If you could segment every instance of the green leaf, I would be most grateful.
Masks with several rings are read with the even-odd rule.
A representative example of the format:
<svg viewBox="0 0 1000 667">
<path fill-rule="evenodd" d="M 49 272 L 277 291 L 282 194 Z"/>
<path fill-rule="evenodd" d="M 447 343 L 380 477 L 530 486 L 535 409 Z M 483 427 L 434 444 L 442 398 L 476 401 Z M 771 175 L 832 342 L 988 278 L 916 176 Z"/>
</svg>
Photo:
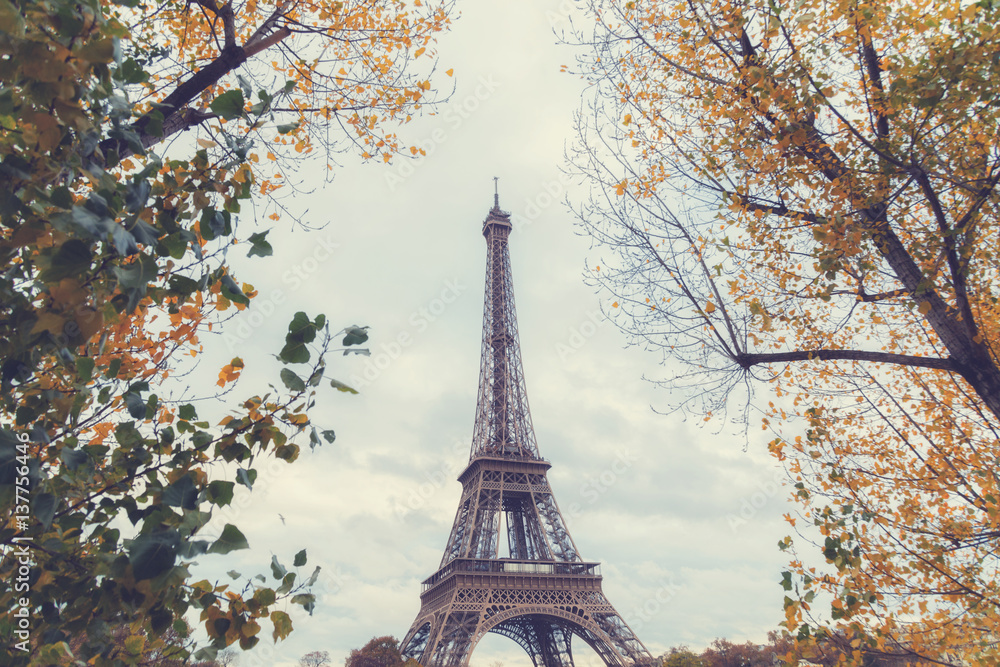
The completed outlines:
<svg viewBox="0 0 1000 667">
<path fill-rule="evenodd" d="M 271 563 L 271 567 L 272 573 L 275 579 L 281 579 L 288 573 L 285 567 L 281 565 L 276 556 L 272 556 Z"/>
<path fill-rule="evenodd" d="M 103 39 L 92 39 L 76 51 L 76 56 L 81 59 L 95 63 L 109 63 L 114 60 L 115 50 L 115 40 L 111 37 Z"/>
<path fill-rule="evenodd" d="M 248 239 L 252 246 L 247 255 L 248 257 L 255 256 L 265 257 L 273 254 L 273 247 L 266 241 L 266 237 L 270 230 L 267 231 L 253 234 Z"/>
<path fill-rule="evenodd" d="M 232 233 L 231 222 L 232 219 L 230 213 L 226 211 L 218 211 L 211 207 L 206 207 L 202 212 L 199 222 L 199 231 L 206 240 L 213 240 L 219 237 L 228 236 Z"/>
<path fill-rule="evenodd" d="M 136 393 L 130 392 L 124 395 L 124 400 L 129 414 L 135 419 L 145 419 L 146 413 L 146 406 L 141 397 Z"/>
<path fill-rule="evenodd" d="M 148 180 L 132 181 L 126 186 L 125 203 L 126 209 L 131 213 L 135 213 L 144 208 L 149 197 L 152 186 Z"/>
<path fill-rule="evenodd" d="M 314 594 L 308 593 L 294 595 L 291 599 L 291 602 L 295 604 L 300 604 L 311 616 L 314 610 L 316 598 Z"/>
<path fill-rule="evenodd" d="M 286 343 L 279 355 L 280 359 L 287 363 L 305 363 L 309 361 L 310 355 L 307 345 L 315 339 L 317 330 L 323 326 L 325 319 L 322 315 L 318 316 L 315 323 L 311 321 L 305 313 L 300 311 L 295 314 L 286 335 Z"/>
<path fill-rule="evenodd" d="M 300 449 L 297 444 L 286 444 L 277 446 L 274 453 L 275 457 L 289 462 L 293 462 L 298 457 Z"/>
<path fill-rule="evenodd" d="M 269 588 L 258 588 L 253 595 L 253 599 L 263 606 L 268 606 L 275 603 L 276 599 L 276 595 L 274 590 Z M 262 581 L 266 581 L 265 577 L 259 575 L 256 577 Z"/>
<path fill-rule="evenodd" d="M 144 254 L 140 254 L 138 260 L 124 266 L 118 266 L 114 267 L 114 272 L 121 287 L 126 288 L 143 288 L 152 280 L 156 278 L 159 268 L 155 259 Z"/>
<path fill-rule="evenodd" d="M 249 299 L 231 276 L 226 273 L 219 278 L 222 286 L 222 292 L 224 296 L 234 302 L 246 305 L 250 303 Z"/>
<path fill-rule="evenodd" d="M 197 500 L 199 492 L 195 486 L 190 474 L 185 474 L 165 489 L 163 495 L 163 503 L 168 506 L 191 510 L 196 509 L 198 504 Z"/>
<path fill-rule="evenodd" d="M 198 431 L 192 435 L 192 443 L 195 449 L 202 451 L 214 440 L 212 434 L 204 431 Z"/>
<path fill-rule="evenodd" d="M 34 515 L 43 526 L 47 530 L 51 525 L 58 502 L 53 494 L 47 493 L 42 493 L 33 498 L 31 504 Z"/>
<path fill-rule="evenodd" d="M 197 418 L 197 414 L 195 409 L 193 405 L 189 404 L 185 404 L 180 406 L 178 414 L 180 419 L 187 421 L 192 421 Z"/>
<path fill-rule="evenodd" d="M 157 245 L 158 240 L 162 233 L 142 220 L 136 220 L 134 224 L 127 230 L 135 241 L 148 247 L 153 247 Z"/>
<path fill-rule="evenodd" d="M 235 580 L 242 576 L 240 572 L 233 570 L 231 570 L 227 572 L 228 577 L 229 576 Z"/>
<path fill-rule="evenodd" d="M 212 111 L 226 120 L 231 120 L 242 115 L 245 103 L 242 90 L 238 89 L 233 89 L 223 93 L 210 103 L 210 107 Z"/>
<path fill-rule="evenodd" d="M 305 587 L 309 587 L 313 585 L 317 580 L 321 570 L 321 566 L 317 566 L 309 577 L 304 584 Z"/>
<path fill-rule="evenodd" d="M 295 554 L 293 562 L 293 566 L 300 567 L 306 564 L 307 560 L 307 554 L 306 549 L 304 549 Z"/>
<path fill-rule="evenodd" d="M 237 481 L 251 490 L 252 486 L 257 477 L 257 471 L 254 469 L 248 469 L 239 468 L 237 471 Z"/>
<path fill-rule="evenodd" d="M 107 371 L 105 373 L 105 379 L 112 379 L 116 378 L 119 372 L 122 362 L 121 357 L 115 357 L 109 362 Z"/>
<path fill-rule="evenodd" d="M 145 132 L 150 135 L 156 137 L 163 137 L 164 132 L 163 125 L 164 117 L 162 112 L 158 109 L 154 109 L 147 114 L 148 122 L 145 128 Z"/>
<path fill-rule="evenodd" d="M 70 448 L 65 446 L 60 453 L 60 458 L 68 470 L 73 471 L 88 462 L 89 458 L 86 452 Z"/>
<path fill-rule="evenodd" d="M 322 431 L 323 438 L 327 441 L 328 444 L 332 444 L 336 439 L 336 435 L 334 431 L 329 429 Z"/>
<path fill-rule="evenodd" d="M 345 336 L 341 343 L 346 346 L 361 344 L 368 340 L 368 336 L 367 332 L 368 326 L 360 327 L 353 325 L 345 328 Z"/>
<path fill-rule="evenodd" d="M 359 392 L 353 388 L 333 378 L 330 383 L 333 388 L 337 389 L 342 392 L 347 392 L 353 394 L 358 394 Z"/>
<path fill-rule="evenodd" d="M 90 248 L 88 244 L 78 239 L 70 239 L 61 245 L 51 259 L 50 267 L 39 274 L 39 280 L 44 283 L 58 282 L 64 278 L 81 274 L 89 269 L 92 259 Z"/>
<path fill-rule="evenodd" d="M 178 232 L 162 237 L 156 250 L 161 256 L 168 255 L 174 259 L 182 259 L 186 253 L 189 241 L 186 235 Z M 168 282 L 171 291 L 186 295 L 196 291 L 199 282 L 185 276 L 175 274 L 171 276 Z"/>
<path fill-rule="evenodd" d="M 208 549 L 208 553 L 226 554 L 235 550 L 248 549 L 249 545 L 245 537 L 239 529 L 231 524 L 226 524 L 221 535 Z"/>
<path fill-rule="evenodd" d="M 276 594 L 281 595 L 287 594 L 293 588 L 296 577 L 296 573 L 287 573 L 284 577 L 280 586 L 275 590 Z"/>
<path fill-rule="evenodd" d="M 283 368 L 280 372 L 281 379 L 285 386 L 294 391 L 304 391 L 306 388 L 305 382 L 300 378 L 291 370 L 287 368 Z"/>
<path fill-rule="evenodd" d="M 180 535 L 173 529 L 168 529 L 146 534 L 142 534 L 133 540 L 129 548 L 129 560 L 132 565 L 134 575 L 136 580 L 151 579 L 171 569 L 175 562 L 180 541 Z"/>
<path fill-rule="evenodd" d="M 76 360 L 76 365 L 77 373 L 81 380 L 85 383 L 89 382 L 92 379 L 95 363 L 93 359 L 89 357 L 78 357 Z"/>
<path fill-rule="evenodd" d="M 216 480 L 209 483 L 207 497 L 210 502 L 221 507 L 230 504 L 233 498 L 234 493 L 235 483 L 227 481 Z"/>
<path fill-rule="evenodd" d="M 178 552 L 179 555 L 184 558 L 191 559 L 203 554 L 206 553 L 209 547 L 209 542 L 202 540 L 192 540 L 182 542 Z"/>
<path fill-rule="evenodd" d="M 150 610 L 149 615 L 152 630 L 156 634 L 162 634 L 171 624 L 174 619 L 172 612 L 161 606 L 157 606 Z"/>
</svg>

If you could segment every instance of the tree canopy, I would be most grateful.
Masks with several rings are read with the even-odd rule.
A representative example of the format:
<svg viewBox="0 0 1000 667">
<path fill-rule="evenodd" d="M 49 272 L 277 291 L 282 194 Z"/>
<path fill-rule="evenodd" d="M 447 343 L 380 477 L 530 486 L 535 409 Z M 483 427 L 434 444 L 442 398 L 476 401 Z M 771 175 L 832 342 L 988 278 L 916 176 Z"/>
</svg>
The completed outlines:
<svg viewBox="0 0 1000 667">
<path fill-rule="evenodd" d="M 333 345 L 352 351 L 368 337 L 364 327 L 350 326 L 334 335 L 323 315 L 296 314 L 274 352 L 283 365 L 276 389 L 244 395 L 215 428 L 195 409 L 194 396 L 170 397 L 162 389 L 164 382 L 202 349 L 199 337 L 251 306 L 255 288 L 231 274 L 224 257 L 237 242 L 253 257 L 272 254 L 262 217 L 280 218 L 280 190 L 315 147 L 381 160 L 406 148 L 393 129 L 432 101 L 433 39 L 449 25 L 450 1 L 407 4 L 391 0 L 240 2 L 0 0 L 0 427 L 0 500 L 7 518 L 1 529 L 0 603 L 13 612 L 0 622 L 3 664 L 133 664 L 137 659 L 115 643 L 114 633 L 123 623 L 155 649 L 168 631 L 187 634 L 187 617 L 203 623 L 212 644 L 202 655 L 231 644 L 252 648 L 268 620 L 274 642 L 291 632 L 288 601 L 312 611 L 317 570 L 301 572 L 307 553 L 274 557 L 267 575 L 250 579 L 233 570 L 231 582 L 194 581 L 194 561 L 248 547 L 240 528 L 227 523 L 215 534 L 203 533 L 213 511 L 230 504 L 237 484 L 252 488 L 261 462 L 270 457 L 293 463 L 303 447 L 333 441 L 334 431 L 309 417 Z M 230 390 L 246 365 L 238 356 L 220 370 L 218 386 Z M 333 379 L 336 390 L 354 391 Z"/>
<path fill-rule="evenodd" d="M 345 667 L 404 667 L 420 667 L 414 659 L 404 659 L 399 650 L 398 640 L 391 636 L 373 637 L 362 649 L 354 649 L 345 660 Z"/>
<path fill-rule="evenodd" d="M 682 371 L 669 378 L 682 406 L 710 415 L 728 414 L 748 423 L 758 409 L 774 456 L 787 467 L 801 511 L 787 520 L 802 533 L 779 544 L 791 557 L 784 576 L 786 624 L 801 642 L 840 641 L 844 661 L 875 655 L 921 657 L 947 664 L 996 660 L 1000 626 L 997 549 L 1000 532 L 1000 481 L 996 469 L 1000 423 L 1000 133 L 997 94 L 1000 77 L 1000 4 L 992 1 L 653 0 L 589 3 L 594 26 L 572 38 L 587 48 L 577 70 L 592 84 L 579 118 L 579 139 L 569 159 L 592 185 L 592 196 L 577 208 L 582 225 L 614 252 L 593 269 L 596 279 L 614 294 L 610 310 L 617 323 Z"/>
</svg>

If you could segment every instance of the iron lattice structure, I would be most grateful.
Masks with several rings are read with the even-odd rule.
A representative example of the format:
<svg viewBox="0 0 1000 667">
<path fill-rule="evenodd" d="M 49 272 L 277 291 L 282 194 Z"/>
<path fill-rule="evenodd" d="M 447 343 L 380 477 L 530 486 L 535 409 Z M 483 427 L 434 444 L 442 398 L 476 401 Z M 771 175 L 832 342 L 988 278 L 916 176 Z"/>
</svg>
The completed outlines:
<svg viewBox="0 0 1000 667">
<path fill-rule="evenodd" d="M 496 198 L 482 228 L 488 246 L 481 367 L 475 424 L 469 464 L 459 478 L 464 490 L 439 570 L 423 582 L 419 614 L 402 641 L 402 653 L 428 667 L 465 667 L 480 640 L 490 631 L 513 639 L 526 650 L 535 667 L 573 667 L 571 640 L 575 635 L 592 647 L 609 667 L 649 667 L 656 662 L 603 594 L 599 563 L 583 561 L 571 539 L 547 481 L 548 462 L 540 457 L 531 421 L 520 354 L 508 244 L 512 224 Z M 501 544 L 506 536 L 506 556 L 501 556 Z"/>
</svg>

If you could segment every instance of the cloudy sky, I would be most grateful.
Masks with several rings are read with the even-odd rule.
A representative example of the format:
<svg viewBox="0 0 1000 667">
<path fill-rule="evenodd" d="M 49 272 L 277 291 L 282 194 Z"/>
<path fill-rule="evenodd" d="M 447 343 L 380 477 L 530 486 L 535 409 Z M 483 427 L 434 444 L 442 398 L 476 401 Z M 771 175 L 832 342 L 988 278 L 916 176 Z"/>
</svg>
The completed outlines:
<svg viewBox="0 0 1000 667">
<path fill-rule="evenodd" d="M 493 202 L 493 176 L 499 176 L 501 205 L 520 224 L 510 240 L 523 360 L 532 414 L 542 454 L 554 464 L 548 476 L 583 558 L 603 562 L 604 591 L 654 655 L 681 643 L 700 650 L 717 637 L 761 642 L 782 618 L 778 540 L 788 532 L 780 517 L 788 508 L 763 440 L 721 424 L 653 412 L 668 407 L 668 396 L 641 378 L 669 374 L 655 354 L 626 347 L 628 340 L 600 314 L 609 299 L 585 283 L 586 262 L 600 264 L 602 251 L 579 234 L 561 200 L 577 190 L 560 175 L 564 148 L 572 139 L 572 114 L 581 102 L 582 82 L 559 69 L 573 60 L 572 50 L 556 45 L 552 29 L 568 27 L 565 10 L 554 0 L 518 0 L 501 3 L 461 2 L 462 15 L 440 45 L 440 73 L 454 67 L 455 94 L 439 115 L 419 119 L 403 130 L 404 139 L 426 148 L 427 158 L 377 166 L 346 156 L 332 184 L 287 201 L 316 231 L 278 227 L 270 236 L 275 256 L 244 261 L 235 253 L 236 276 L 258 287 L 256 328 L 236 320 L 206 343 L 206 358 L 189 382 L 213 381 L 218 368 L 237 352 L 250 366 L 231 398 L 262 392 L 278 376 L 271 355 L 279 349 L 287 323 L 297 310 L 326 314 L 334 326 L 370 325 L 372 357 L 336 357 L 327 373 L 362 390 L 354 397 L 325 388 L 313 413 L 315 420 L 337 432 L 337 441 L 286 465 L 263 466 L 254 492 L 237 499 L 237 514 L 219 518 L 241 525 L 252 550 L 202 559 L 205 577 L 234 568 L 246 574 L 265 573 L 272 553 L 288 564 L 297 549 L 309 550 L 304 574 L 322 566 L 317 609 L 311 617 L 292 610 L 295 632 L 277 647 L 268 638 L 239 664 L 294 665 L 307 651 L 328 650 L 336 664 L 374 635 L 404 635 L 419 609 L 419 582 L 436 571 L 462 490 L 455 479 L 468 459 L 478 379 L 485 259 L 481 224 Z M 508 639 L 490 635 L 471 657 L 477 667 L 501 660 L 507 667 L 531 665 L 519 647 Z M 600 662 L 590 649 L 578 641 L 577 664 Z"/>
</svg>

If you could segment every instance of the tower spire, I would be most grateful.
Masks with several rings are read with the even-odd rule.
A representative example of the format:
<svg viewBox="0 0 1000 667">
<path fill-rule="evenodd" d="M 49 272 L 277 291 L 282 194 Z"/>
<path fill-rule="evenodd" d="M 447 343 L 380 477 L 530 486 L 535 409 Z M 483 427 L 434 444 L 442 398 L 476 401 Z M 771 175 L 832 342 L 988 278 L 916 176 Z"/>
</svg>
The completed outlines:
<svg viewBox="0 0 1000 667">
<path fill-rule="evenodd" d="M 494 209 L 499 211 L 498 183 L 498 176 L 493 178 L 495 184 L 495 188 Z"/>
<path fill-rule="evenodd" d="M 484 222 L 483 234 L 487 242 L 487 259 L 480 375 L 474 431 L 470 460 L 480 456 L 497 456 L 540 459 L 530 415 L 521 359 L 508 242 L 512 227 L 509 215 L 499 208 L 497 180 L 495 176 L 495 203 Z"/>
</svg>

